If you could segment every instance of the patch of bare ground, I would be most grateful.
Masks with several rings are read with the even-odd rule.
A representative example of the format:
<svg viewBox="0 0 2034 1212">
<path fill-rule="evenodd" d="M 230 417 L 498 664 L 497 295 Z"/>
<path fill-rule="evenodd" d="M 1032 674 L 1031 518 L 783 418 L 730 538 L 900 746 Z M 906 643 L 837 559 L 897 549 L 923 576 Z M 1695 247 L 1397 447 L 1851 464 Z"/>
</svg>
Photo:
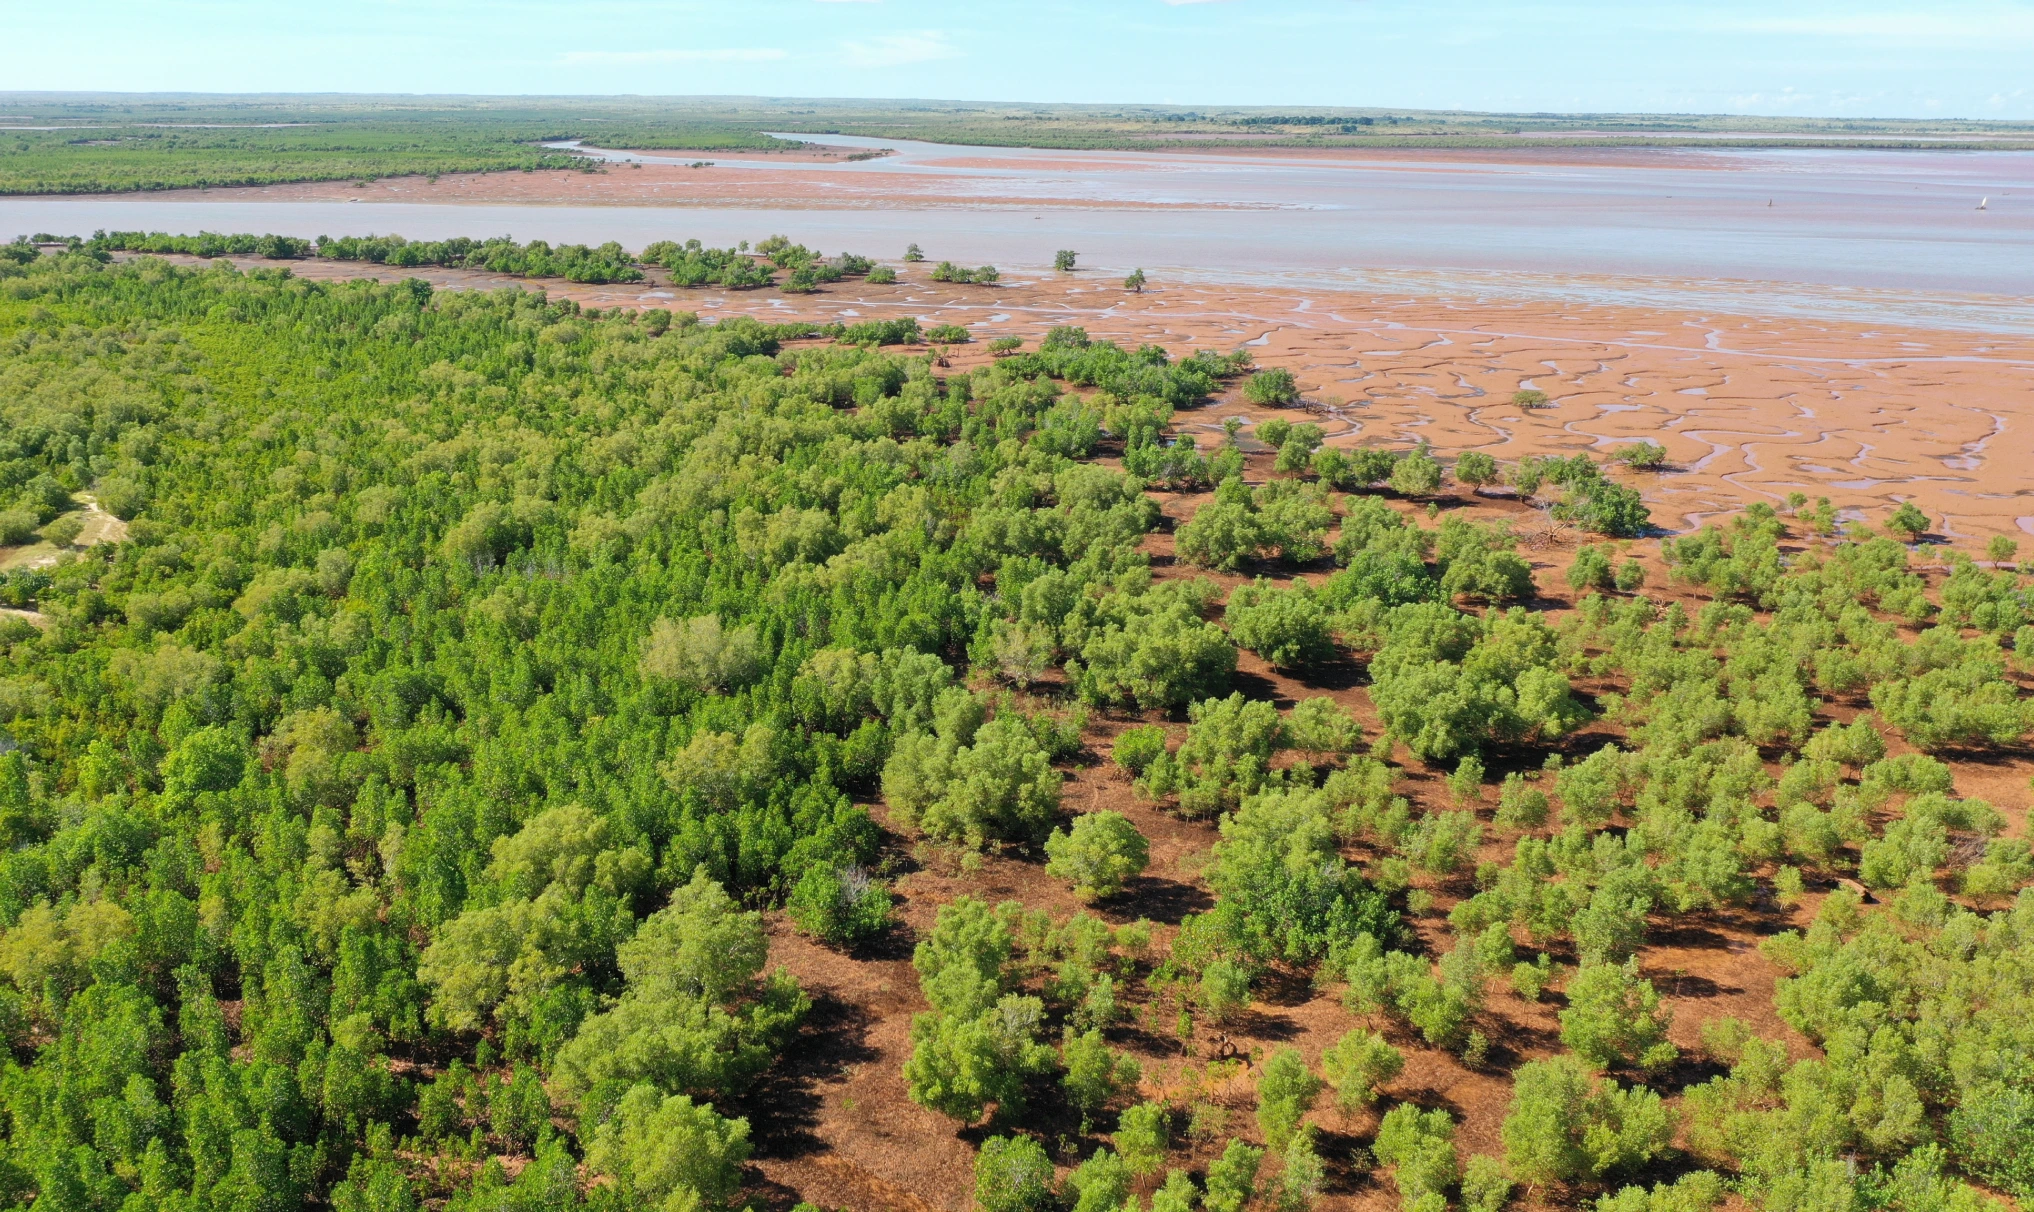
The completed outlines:
<svg viewBox="0 0 2034 1212">
<path fill-rule="evenodd" d="M 76 494 L 81 507 L 63 516 L 75 516 L 81 524 L 80 532 L 68 547 L 78 549 L 87 548 L 103 543 L 123 542 L 127 535 L 127 523 L 102 509 L 89 494 Z M 65 549 L 45 540 L 13 547 L 0 547 L 0 573 L 20 568 L 41 568 L 56 564 Z M 0 613 L 10 613 L 26 618 L 40 626 L 47 620 L 32 611 L 7 610 Z"/>
<path fill-rule="evenodd" d="M 797 934 L 780 919 L 772 922 L 772 960 L 799 979 L 814 999 L 813 1015 L 764 1083 L 728 1110 L 748 1116 L 757 1148 L 756 1168 L 771 1187 L 790 1197 L 768 1200 L 785 1208 L 802 1200 L 845 1209 L 899 1209 L 910 1212 L 965 1208 L 972 1191 L 973 1150 L 948 1120 L 909 1101 L 901 1071 L 908 1053 L 911 1016 L 927 1009 L 909 958 L 915 930 L 930 927 L 931 913 L 904 881 L 898 923 L 889 934 L 852 953 L 836 953 Z"/>
</svg>

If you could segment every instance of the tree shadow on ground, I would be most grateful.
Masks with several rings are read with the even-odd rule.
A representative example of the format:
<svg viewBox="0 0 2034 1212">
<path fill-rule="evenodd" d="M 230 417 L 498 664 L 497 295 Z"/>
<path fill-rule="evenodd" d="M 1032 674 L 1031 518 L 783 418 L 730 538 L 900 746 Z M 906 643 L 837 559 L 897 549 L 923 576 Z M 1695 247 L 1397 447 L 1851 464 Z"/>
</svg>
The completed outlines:
<svg viewBox="0 0 2034 1212">
<path fill-rule="evenodd" d="M 1731 940 L 1710 926 L 1689 921 L 1685 918 L 1675 918 L 1663 923 L 1649 925 L 1646 935 L 1647 947 L 1673 947 L 1694 950 L 1729 950 Z"/>
<path fill-rule="evenodd" d="M 1330 1193 L 1353 1193 L 1379 1182 L 1376 1171 L 1359 1163 L 1359 1150 L 1367 1147 L 1370 1138 L 1357 1134 L 1333 1130 L 1316 1126 L 1315 1136 L 1316 1152 L 1326 1163 L 1328 1180 L 1324 1188 Z"/>
<path fill-rule="evenodd" d="M 1253 1006 L 1233 1014 L 1224 1024 L 1225 1033 L 1231 1036 L 1244 1037 L 1253 1040 L 1282 1042 L 1297 1038 L 1300 1032 L 1288 1017 Z"/>
<path fill-rule="evenodd" d="M 1297 671 L 1291 676 L 1306 688 L 1335 692 L 1346 691 L 1368 684 L 1368 664 L 1345 657 Z"/>
<path fill-rule="evenodd" d="M 1265 1004 L 1286 1007 L 1298 1007 L 1313 1000 L 1317 992 L 1310 977 L 1304 974 L 1278 969 L 1273 969 L 1262 973 L 1255 986 L 1257 1000 Z"/>
<path fill-rule="evenodd" d="M 1268 701 L 1282 710 L 1292 707 L 1295 701 L 1286 695 L 1278 683 L 1260 674 L 1239 670 L 1232 677 L 1232 689 L 1242 693 L 1246 699 L 1254 701 Z"/>
<path fill-rule="evenodd" d="M 1698 1053 L 1684 1051 L 1675 1063 L 1649 1076 L 1646 1081 L 1665 1097 L 1728 1074 L 1727 1067 Z"/>
<path fill-rule="evenodd" d="M 1207 911 L 1214 904 L 1211 896 L 1204 888 L 1162 877 L 1143 875 L 1129 881 L 1123 891 L 1099 903 L 1097 907 L 1109 918 L 1122 922 L 1145 918 L 1164 925 L 1178 925 L 1185 915 Z"/>
<path fill-rule="evenodd" d="M 822 1101 L 817 1087 L 856 1065 L 870 1063 L 881 1056 L 866 1040 L 874 1019 L 869 1011 L 823 992 L 817 994 L 801 1030 L 757 1084 L 739 1098 L 727 1100 L 725 1113 L 747 1117 L 758 1157 L 784 1159 L 806 1156 L 828 1148 L 816 1135 Z"/>
<path fill-rule="evenodd" d="M 893 918 L 884 929 L 873 935 L 858 941 L 849 949 L 851 959 L 864 962 L 900 961 L 912 959 L 917 940 L 913 931 L 903 923 Z"/>
<path fill-rule="evenodd" d="M 1744 990 L 1738 987 L 1722 985 L 1706 977 L 1690 974 L 1669 974 L 1654 978 L 1654 984 L 1660 991 L 1675 999 L 1704 1000 L 1721 996 L 1742 994 Z"/>
<path fill-rule="evenodd" d="M 756 1212 L 790 1212 L 804 1202 L 799 1192 L 780 1183 L 764 1178 L 751 1167 L 747 1172 L 747 1176 L 751 1181 L 745 1184 L 741 1192 L 744 1205 Z"/>
</svg>

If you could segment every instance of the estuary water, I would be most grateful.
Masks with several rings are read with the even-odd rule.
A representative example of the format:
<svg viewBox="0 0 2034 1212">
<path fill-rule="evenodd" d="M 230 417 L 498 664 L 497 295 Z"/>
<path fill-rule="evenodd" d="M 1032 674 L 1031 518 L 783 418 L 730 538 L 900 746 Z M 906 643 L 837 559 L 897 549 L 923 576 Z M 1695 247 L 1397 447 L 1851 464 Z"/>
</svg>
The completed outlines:
<svg viewBox="0 0 2034 1212">
<path fill-rule="evenodd" d="M 709 196 L 673 206 L 673 195 L 609 197 L 597 205 L 380 201 L 238 200 L 235 191 L 80 198 L 0 198 L 0 238 L 39 231 L 86 234 L 95 229 L 254 231 L 306 236 L 398 232 L 413 238 L 496 235 L 634 246 L 672 237 L 725 245 L 779 231 L 812 246 L 892 257 L 915 241 L 936 257 L 1021 271 L 1047 266 L 1056 248 L 1079 250 L 1084 268 L 1191 278 L 1454 297 L 1527 297 L 2008 331 L 2034 331 L 2034 153 L 1919 150 L 1714 149 L 1405 153 L 1086 152 L 964 147 L 826 136 L 827 144 L 888 151 L 878 159 L 820 164 L 719 153 L 709 171 L 765 182 L 760 206 Z M 610 159 L 686 165 L 702 154 L 580 151 Z"/>
</svg>

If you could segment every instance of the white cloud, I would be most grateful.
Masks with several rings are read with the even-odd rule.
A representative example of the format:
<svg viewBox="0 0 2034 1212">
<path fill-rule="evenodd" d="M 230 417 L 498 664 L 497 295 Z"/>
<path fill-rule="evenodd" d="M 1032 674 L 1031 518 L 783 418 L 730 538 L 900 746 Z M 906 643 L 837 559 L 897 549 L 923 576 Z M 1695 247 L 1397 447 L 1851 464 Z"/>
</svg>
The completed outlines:
<svg viewBox="0 0 2034 1212">
<path fill-rule="evenodd" d="M 699 62 L 762 62 L 783 60 L 789 57 L 788 52 L 779 48 L 674 48 L 628 51 L 569 51 L 561 57 L 562 62 L 572 65 L 598 65 Z"/>
<path fill-rule="evenodd" d="M 892 67 L 961 57 L 961 51 L 951 43 L 944 34 L 936 31 L 922 31 L 910 33 L 887 34 L 863 41 L 850 41 L 844 44 L 847 60 L 853 66 L 865 68 Z"/>
<path fill-rule="evenodd" d="M 1996 47 L 2002 42 L 2034 42 L 2034 8 L 2017 5 L 1970 7 L 1961 12 L 1885 12 L 1835 13 L 1818 16 L 1721 16 L 1695 19 L 1697 27 L 1713 31 L 1759 35 L 1787 35 L 1928 46 Z"/>
</svg>

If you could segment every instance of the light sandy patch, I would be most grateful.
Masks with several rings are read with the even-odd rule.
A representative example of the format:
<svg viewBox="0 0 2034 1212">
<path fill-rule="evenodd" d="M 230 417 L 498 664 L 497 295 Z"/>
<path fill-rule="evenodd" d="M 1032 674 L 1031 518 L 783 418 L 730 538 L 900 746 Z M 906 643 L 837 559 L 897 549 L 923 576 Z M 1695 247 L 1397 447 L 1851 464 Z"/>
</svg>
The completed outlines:
<svg viewBox="0 0 2034 1212">
<path fill-rule="evenodd" d="M 38 542 L 9 549 L 0 549 L 0 572 L 46 567 L 54 564 L 61 552 L 53 544 Z"/>
<path fill-rule="evenodd" d="M 78 517 L 83 527 L 70 548 L 60 548 L 48 542 L 39 542 L 10 549 L 0 547 L 0 572 L 21 568 L 42 568 L 56 564 L 64 551 L 88 548 L 103 543 L 124 541 L 127 536 L 127 524 L 101 508 L 90 494 L 73 494 L 82 504 L 81 508 L 60 516 Z"/>
<path fill-rule="evenodd" d="M 117 543 L 125 540 L 128 530 L 127 523 L 102 509 L 92 495 L 84 493 L 74 494 L 84 504 L 79 513 L 83 526 L 75 545 L 79 547 L 89 547 L 108 542 Z"/>
</svg>

